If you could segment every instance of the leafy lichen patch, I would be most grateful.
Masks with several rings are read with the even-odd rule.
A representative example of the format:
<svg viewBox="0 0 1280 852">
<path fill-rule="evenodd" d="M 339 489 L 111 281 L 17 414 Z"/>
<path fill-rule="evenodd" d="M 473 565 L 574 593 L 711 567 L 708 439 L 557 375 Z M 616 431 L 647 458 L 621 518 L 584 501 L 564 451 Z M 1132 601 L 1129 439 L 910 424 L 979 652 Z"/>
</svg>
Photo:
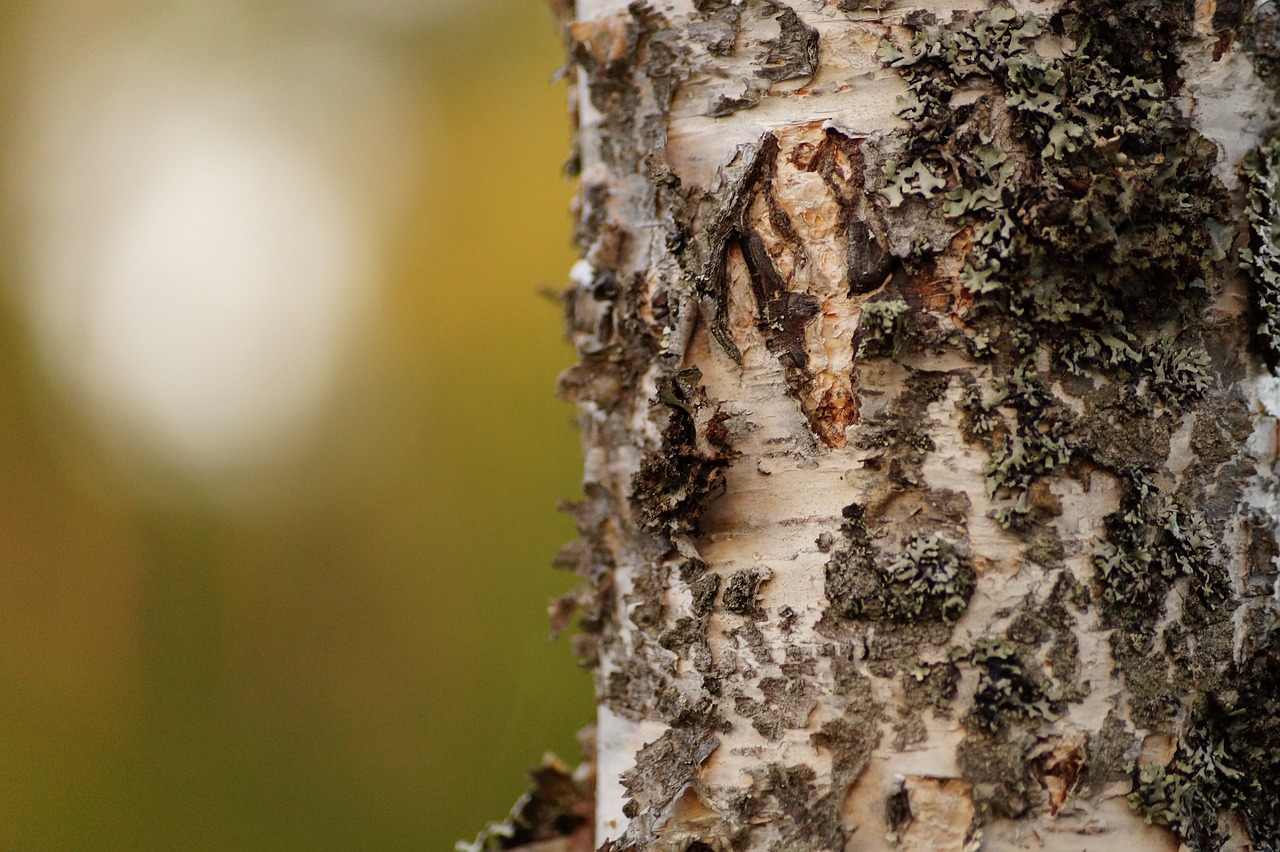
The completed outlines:
<svg viewBox="0 0 1280 852">
<path fill-rule="evenodd" d="M 1280 763 L 1280 660 L 1274 645 L 1258 652 L 1233 673 L 1234 686 L 1200 698 L 1180 736 L 1176 751 L 1170 763 L 1150 765 L 1142 771 L 1138 787 L 1130 801 L 1149 821 L 1173 827 L 1193 850 L 1217 850 L 1232 832 L 1226 814 L 1234 814 L 1245 822 L 1249 834 L 1263 849 L 1280 836 L 1280 788 L 1274 768 Z"/>
<path fill-rule="evenodd" d="M 1254 285 L 1251 291 L 1257 326 L 1256 330 L 1257 340 L 1273 367 L 1280 359 L 1280 137 L 1276 137 L 1249 154 L 1242 167 L 1247 181 L 1246 212 L 1251 232 L 1250 246 L 1242 253 L 1242 262 Z"/>
<path fill-rule="evenodd" d="M 965 546 L 934 534 L 919 532 L 908 535 L 891 554 L 882 552 L 872 543 L 871 534 L 864 520 L 865 510 L 857 504 L 852 504 L 844 510 L 846 521 L 840 528 L 847 544 L 836 552 L 826 566 L 826 597 L 844 618 L 903 623 L 932 620 L 953 623 L 965 610 L 975 585 L 975 574 L 968 561 Z"/>
<path fill-rule="evenodd" d="M 1173 40 L 1185 27 L 1164 11 L 1122 37 L 1126 45 L 1141 42 L 1141 60 L 1098 46 L 1102 29 L 1111 35 L 1119 20 L 1136 20 L 1135 4 L 1114 4 L 1101 15 L 1094 9 L 1077 16 L 1072 6 L 1050 21 L 1002 7 L 944 24 L 923 15 L 910 18 L 906 36 L 883 42 L 880 58 L 906 78 L 909 90 L 899 109 L 912 128 L 889 147 L 879 194 L 888 216 L 912 198 L 973 233 L 960 282 L 976 297 L 968 348 L 983 358 L 996 351 L 996 395 L 970 404 L 975 436 L 986 440 L 994 457 L 988 475 L 993 491 L 1010 499 L 1001 519 L 1010 527 L 1030 511 L 1027 490 L 1032 482 L 1069 464 L 1077 447 L 1070 416 L 1038 378 L 1045 367 L 1030 358 L 1045 343 L 1054 354 L 1050 372 L 1127 381 L 1147 376 L 1149 389 L 1168 404 L 1181 405 L 1201 396 L 1211 382 L 1207 352 L 1167 338 L 1172 305 L 1204 303 L 1204 283 L 1223 254 L 1204 218 L 1225 208 L 1225 197 L 1212 178 L 1213 149 L 1180 118 L 1168 93 L 1176 82 Z M 951 100 L 958 91 L 978 91 L 978 97 L 955 109 Z M 939 248 L 917 245 L 916 252 L 937 252 Z M 1013 423 L 1005 423 L 998 410 L 1013 414 Z M 1068 29 L 1075 46 L 1058 35 Z"/>
<path fill-rule="evenodd" d="M 997 518 L 1015 534 L 1044 528 L 1060 506 L 1043 482 L 1064 474 L 1083 480 L 1096 465 L 1121 479 L 1125 496 L 1092 546 L 1093 588 L 1112 633 L 1112 653 L 1131 693 L 1126 712 L 1139 725 L 1197 730 L 1196 697 L 1232 689 L 1242 608 L 1221 543 L 1238 528 L 1234 518 L 1242 476 L 1241 445 L 1251 429 L 1247 412 L 1225 384 L 1244 375 L 1224 344 L 1239 328 L 1211 317 L 1210 308 L 1224 293 L 1230 201 L 1213 174 L 1217 152 L 1188 122 L 1178 103 L 1181 44 L 1192 37 L 1192 5 L 1121 0 L 1096 4 L 1069 2 L 1051 18 L 1023 15 L 1004 5 L 945 21 L 917 13 L 883 43 L 879 57 L 908 83 L 899 113 L 912 129 L 864 155 L 874 170 L 877 203 L 885 220 L 920 219 L 948 222 L 970 236 L 958 279 L 974 298 L 959 327 L 968 353 L 989 366 L 989 375 L 963 379 L 967 439 L 988 450 L 988 494 L 1004 503 Z M 981 798 L 995 766 L 1020 761 L 1027 727 L 1048 720 L 1074 698 L 1077 644 L 1070 629 L 1048 635 L 1045 619 L 1029 615 L 1009 626 L 1009 640 L 984 640 L 973 653 L 980 672 L 974 714 L 986 731 L 966 741 L 965 760 Z M 1280 205 L 1276 179 L 1280 148 L 1269 142 L 1246 161 L 1245 174 L 1252 249 L 1242 257 L 1253 284 L 1254 319 L 1263 351 L 1275 351 L 1272 326 L 1280 309 L 1280 263 L 1270 256 Z M 1188 772 L 1163 767 L 1187 785 L 1174 790 L 1183 810 L 1154 809 L 1184 840 L 1203 846 L 1226 837 L 1221 774 L 1202 762 Z M 1212 25 L 1255 41 L 1271 10 L 1222 6 Z M 1254 839 L 1273 837 L 1260 799 L 1242 795 L 1231 805 L 1247 810 Z M 955 249 L 951 242 L 916 240 L 903 257 L 908 266 Z M 1060 540 L 1027 542 L 1037 561 L 1053 566 L 1068 556 Z M 1174 462 L 1180 441 L 1189 441 L 1195 458 Z M 1023 801 L 1021 784 L 1001 782 L 1013 801 Z M 1165 795 L 1149 783 L 1134 801 Z M 1038 672 L 1040 656 L 1053 672 L 1052 680 Z M 1117 733 L 1113 751 L 1132 738 Z M 1054 621 L 1070 615 L 1060 603 Z"/>
<path fill-rule="evenodd" d="M 1235 4 L 1245 8 L 1239 9 L 1235 20 L 1227 19 L 1222 23 L 1238 27 L 1240 39 L 1258 71 L 1266 80 L 1274 85 L 1280 78 L 1280 4 L 1273 0 L 1258 0 L 1258 2 L 1247 4 Z M 1225 2 L 1228 9 L 1234 4 Z"/>
</svg>

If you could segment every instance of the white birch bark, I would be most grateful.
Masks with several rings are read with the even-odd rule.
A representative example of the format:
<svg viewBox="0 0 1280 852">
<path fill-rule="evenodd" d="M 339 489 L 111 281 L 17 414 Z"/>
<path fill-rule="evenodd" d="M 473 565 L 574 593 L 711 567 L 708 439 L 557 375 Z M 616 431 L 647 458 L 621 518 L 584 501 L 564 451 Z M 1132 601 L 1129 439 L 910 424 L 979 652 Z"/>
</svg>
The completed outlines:
<svg viewBox="0 0 1280 852">
<path fill-rule="evenodd" d="M 583 361 L 562 382 L 581 410 L 587 499 L 575 510 L 584 537 L 565 556 L 587 578 L 579 645 L 599 684 L 596 843 L 607 849 L 1142 850 L 1271 848 L 1279 822 L 1269 797 L 1280 780 L 1280 729 L 1244 716 L 1280 696 L 1270 628 L 1276 611 L 1275 464 L 1280 390 L 1254 328 L 1268 304 L 1267 211 L 1243 217 L 1276 193 L 1257 154 L 1274 124 L 1274 7 L 1143 2 L 780 0 L 579 0 L 568 26 L 579 123 L 582 258 L 567 296 L 570 332 Z"/>
</svg>

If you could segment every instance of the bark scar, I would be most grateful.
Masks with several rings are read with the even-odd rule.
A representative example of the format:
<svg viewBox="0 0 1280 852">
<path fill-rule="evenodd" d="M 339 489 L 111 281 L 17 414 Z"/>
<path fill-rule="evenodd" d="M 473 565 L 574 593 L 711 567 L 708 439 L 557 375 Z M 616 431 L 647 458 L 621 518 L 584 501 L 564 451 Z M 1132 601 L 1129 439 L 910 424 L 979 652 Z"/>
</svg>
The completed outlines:
<svg viewBox="0 0 1280 852">
<path fill-rule="evenodd" d="M 802 370 L 807 367 L 808 359 L 804 339 L 804 328 L 819 312 L 819 302 L 812 294 L 789 291 L 773 264 L 761 238 L 754 231 L 748 230 L 739 235 L 737 242 L 745 260 L 756 301 L 760 311 L 759 324 L 770 350 L 777 353 L 785 367 Z"/>
</svg>

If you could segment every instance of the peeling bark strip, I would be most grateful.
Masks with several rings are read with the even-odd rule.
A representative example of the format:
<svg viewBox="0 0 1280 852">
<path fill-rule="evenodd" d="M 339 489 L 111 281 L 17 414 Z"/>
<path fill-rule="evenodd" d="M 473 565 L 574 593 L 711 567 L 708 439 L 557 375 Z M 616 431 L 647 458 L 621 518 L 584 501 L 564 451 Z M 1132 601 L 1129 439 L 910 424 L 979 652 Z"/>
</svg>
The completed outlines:
<svg viewBox="0 0 1280 852">
<path fill-rule="evenodd" d="M 874 0 L 581 1 L 565 14 L 579 128 L 579 261 L 564 299 L 579 360 L 560 386 L 578 406 L 586 456 L 585 501 L 572 508 L 582 537 L 558 561 L 586 578 L 582 590 L 554 606 L 559 627 L 578 609 L 577 652 L 594 673 L 600 703 L 596 843 L 607 850 L 1137 850 L 1273 848 L 1280 844 L 1280 581 L 1277 568 L 1279 378 L 1270 371 L 1280 350 L 1280 140 L 1274 96 L 1280 53 L 1276 3 L 1178 0 Z"/>
</svg>

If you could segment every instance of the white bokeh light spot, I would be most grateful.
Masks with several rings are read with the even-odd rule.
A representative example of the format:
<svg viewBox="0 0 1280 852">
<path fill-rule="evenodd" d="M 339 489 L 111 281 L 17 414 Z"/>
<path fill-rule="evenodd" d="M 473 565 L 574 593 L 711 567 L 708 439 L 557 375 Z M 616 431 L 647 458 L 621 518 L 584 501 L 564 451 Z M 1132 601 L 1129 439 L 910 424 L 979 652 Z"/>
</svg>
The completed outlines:
<svg viewBox="0 0 1280 852">
<path fill-rule="evenodd" d="M 103 234 L 85 299 L 83 364 L 95 402 L 174 461 L 202 470 L 246 463 L 263 454 L 278 452 L 304 429 L 308 415 L 326 390 L 337 340 L 351 309 L 356 281 L 365 263 L 356 227 L 324 173 L 306 161 L 305 150 L 290 149 L 259 133 L 197 127 L 168 135 Z"/>
<path fill-rule="evenodd" d="M 26 55 L 0 199 L 14 226 L 12 250 L 0 258 L 29 320 L 44 367 L 116 456 L 140 473 L 177 471 L 234 497 L 270 486 L 271 476 L 316 447 L 329 406 L 338 403 L 363 365 L 359 349 L 377 318 L 386 281 L 385 254 L 395 226 L 417 186 L 416 147 L 424 126 L 399 66 L 355 37 L 294 29 L 241 54 L 203 48 L 243 37 L 244 25 L 233 8 L 174 9 L 145 25 L 81 29 L 68 8 L 45 6 Z"/>
</svg>

